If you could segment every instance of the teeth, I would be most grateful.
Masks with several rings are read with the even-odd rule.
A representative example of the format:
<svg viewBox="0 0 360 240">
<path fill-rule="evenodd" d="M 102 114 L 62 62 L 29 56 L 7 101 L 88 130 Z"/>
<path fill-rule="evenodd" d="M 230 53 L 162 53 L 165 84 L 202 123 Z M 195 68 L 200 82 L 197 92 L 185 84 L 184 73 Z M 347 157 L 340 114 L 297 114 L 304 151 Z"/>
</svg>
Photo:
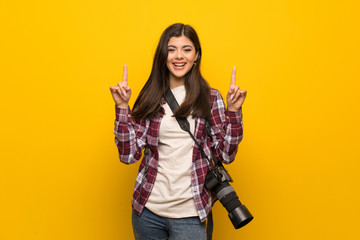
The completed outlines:
<svg viewBox="0 0 360 240">
<path fill-rule="evenodd" d="M 186 64 L 184 63 L 180 64 L 174 63 L 174 65 L 180 67 L 180 66 L 184 66 Z"/>
</svg>

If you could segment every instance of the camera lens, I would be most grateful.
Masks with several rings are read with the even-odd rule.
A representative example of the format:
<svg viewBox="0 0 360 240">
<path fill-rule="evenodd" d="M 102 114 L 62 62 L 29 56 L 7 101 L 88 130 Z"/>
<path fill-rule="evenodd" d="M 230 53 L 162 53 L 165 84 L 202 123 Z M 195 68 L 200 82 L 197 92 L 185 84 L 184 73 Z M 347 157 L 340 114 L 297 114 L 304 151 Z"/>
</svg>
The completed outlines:
<svg viewBox="0 0 360 240">
<path fill-rule="evenodd" d="M 250 222 L 253 218 L 253 217 L 246 207 L 242 205 L 236 193 L 231 185 L 227 182 L 221 182 L 221 183 L 217 185 L 214 189 L 214 193 L 215 192 L 217 197 L 220 201 L 223 206 L 225 207 L 229 214 L 229 217 L 232 222 L 232 223 L 236 229 L 237 229 L 245 225 Z"/>
</svg>

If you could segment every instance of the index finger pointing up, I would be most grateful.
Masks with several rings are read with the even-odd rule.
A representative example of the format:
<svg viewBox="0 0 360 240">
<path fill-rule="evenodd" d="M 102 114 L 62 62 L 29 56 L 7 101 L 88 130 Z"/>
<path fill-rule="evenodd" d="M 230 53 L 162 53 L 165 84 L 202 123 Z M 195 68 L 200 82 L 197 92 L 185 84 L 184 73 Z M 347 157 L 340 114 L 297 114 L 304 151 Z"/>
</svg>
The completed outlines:
<svg viewBox="0 0 360 240">
<path fill-rule="evenodd" d="M 236 67 L 234 66 L 232 71 L 231 82 L 231 86 L 234 86 L 235 84 L 236 69 Z"/>
<path fill-rule="evenodd" d="M 127 66 L 125 62 L 123 69 L 123 83 L 127 85 Z"/>
</svg>

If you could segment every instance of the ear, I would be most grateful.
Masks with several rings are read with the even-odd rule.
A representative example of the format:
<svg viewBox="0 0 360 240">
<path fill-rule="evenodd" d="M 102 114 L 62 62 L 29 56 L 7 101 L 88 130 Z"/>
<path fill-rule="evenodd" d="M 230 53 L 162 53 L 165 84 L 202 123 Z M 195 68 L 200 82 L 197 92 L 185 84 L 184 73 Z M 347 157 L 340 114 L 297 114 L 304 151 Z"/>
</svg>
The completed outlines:
<svg viewBox="0 0 360 240">
<path fill-rule="evenodd" d="M 199 58 L 200 60 L 200 56 L 199 52 L 197 52 L 195 58 L 197 60 L 194 61 L 195 63 L 198 62 Z"/>
</svg>

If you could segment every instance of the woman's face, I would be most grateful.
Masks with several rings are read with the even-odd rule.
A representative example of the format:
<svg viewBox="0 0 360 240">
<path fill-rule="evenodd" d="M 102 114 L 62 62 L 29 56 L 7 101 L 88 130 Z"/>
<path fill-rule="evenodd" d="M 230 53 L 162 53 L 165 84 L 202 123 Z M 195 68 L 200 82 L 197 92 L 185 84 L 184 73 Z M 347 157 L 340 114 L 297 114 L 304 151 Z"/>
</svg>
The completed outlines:
<svg viewBox="0 0 360 240">
<path fill-rule="evenodd" d="M 175 78 L 175 79 L 184 78 L 186 74 L 190 71 L 194 63 L 198 56 L 198 53 L 196 53 L 195 48 L 191 40 L 185 36 L 178 37 L 171 37 L 168 43 L 168 55 L 166 65 L 169 70 L 170 74 L 170 79 Z"/>
</svg>

